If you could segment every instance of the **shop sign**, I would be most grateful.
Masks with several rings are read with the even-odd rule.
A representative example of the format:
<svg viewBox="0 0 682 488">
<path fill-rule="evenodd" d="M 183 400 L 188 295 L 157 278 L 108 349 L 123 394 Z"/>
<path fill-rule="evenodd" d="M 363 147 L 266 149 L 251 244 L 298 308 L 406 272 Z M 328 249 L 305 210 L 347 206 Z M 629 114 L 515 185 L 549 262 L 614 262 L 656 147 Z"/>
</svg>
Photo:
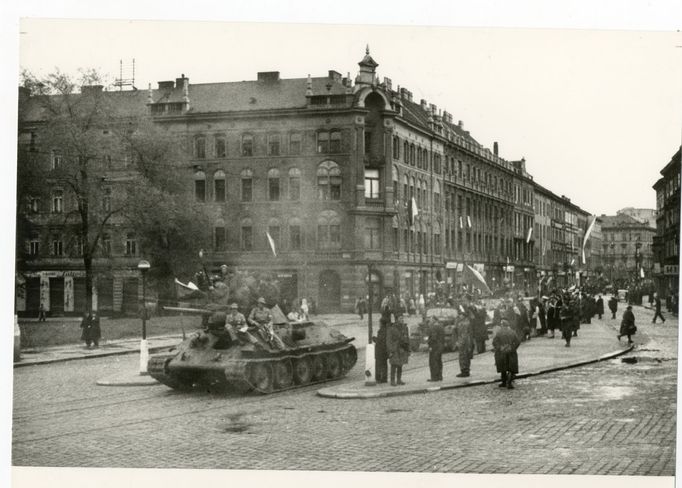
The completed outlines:
<svg viewBox="0 0 682 488">
<path fill-rule="evenodd" d="M 446 269 L 457 269 L 457 263 L 455 262 L 446 262 Z"/>
<path fill-rule="evenodd" d="M 664 274 L 667 275 L 678 275 L 679 273 L 679 265 L 664 265 Z"/>
</svg>

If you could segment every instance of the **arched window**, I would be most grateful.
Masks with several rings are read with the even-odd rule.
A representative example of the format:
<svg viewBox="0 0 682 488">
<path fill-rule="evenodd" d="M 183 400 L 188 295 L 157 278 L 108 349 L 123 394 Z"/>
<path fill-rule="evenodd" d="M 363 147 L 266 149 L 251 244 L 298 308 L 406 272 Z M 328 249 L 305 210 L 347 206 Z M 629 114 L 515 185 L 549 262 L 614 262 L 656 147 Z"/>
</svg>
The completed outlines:
<svg viewBox="0 0 682 488">
<path fill-rule="evenodd" d="M 409 197 L 411 202 L 412 197 L 413 199 L 414 197 L 416 201 L 415 191 L 416 185 L 416 184 L 414 176 L 413 175 L 410 179 Z"/>
<path fill-rule="evenodd" d="M 52 213 L 63 213 L 63 208 L 64 190 L 57 188 L 52 191 L 51 195 L 51 199 L 52 205 L 51 207 Z"/>
<path fill-rule="evenodd" d="M 225 172 L 222 170 L 217 170 L 214 174 L 213 178 L 214 182 L 214 200 L 217 202 L 225 202 L 226 198 L 226 189 Z"/>
<path fill-rule="evenodd" d="M 333 161 L 328 160 L 321 162 L 317 169 L 318 187 L 318 198 L 322 200 L 340 200 L 341 192 L 341 174 L 340 167 Z"/>
<path fill-rule="evenodd" d="M 280 198 L 280 173 L 277 168 L 273 168 L 268 171 L 268 199 L 271 201 L 278 201 Z"/>
<path fill-rule="evenodd" d="M 299 132 L 295 132 L 290 134 L 289 143 L 289 154 L 296 155 L 301 153 L 302 134 Z"/>
<path fill-rule="evenodd" d="M 403 154 L 404 162 L 407 164 L 409 164 L 409 143 L 406 141 L 404 141 L 403 144 Z"/>
<path fill-rule="evenodd" d="M 410 164 L 413 166 L 415 166 L 416 158 L 416 149 L 414 144 L 411 144 L 410 147 Z"/>
<path fill-rule="evenodd" d="M 301 220 L 298 218 L 293 218 L 289 220 L 289 248 L 292 250 L 300 250 L 303 248 L 302 227 Z"/>
<path fill-rule="evenodd" d="M 397 166 L 393 164 L 392 168 L 393 198 L 396 203 L 400 201 L 400 193 L 399 195 L 400 187 L 400 182 L 398 170 Z"/>
<path fill-rule="evenodd" d="M 441 204 L 440 186 L 437 180 L 434 183 L 433 195 L 434 201 L 434 210 L 435 212 L 439 212 Z"/>
<path fill-rule="evenodd" d="M 199 202 L 204 202 L 206 198 L 206 174 L 202 171 L 195 172 L 193 177 L 194 181 L 194 188 L 195 200 Z"/>
<path fill-rule="evenodd" d="M 246 218 L 241 221 L 240 232 L 240 246 L 242 251 L 249 251 L 253 250 L 253 225 L 251 219 Z"/>
<path fill-rule="evenodd" d="M 214 141 L 214 150 L 216 158 L 225 158 L 227 155 L 227 146 L 226 139 L 224 135 L 216 135 Z"/>
<path fill-rule="evenodd" d="M 340 236 L 340 219 L 337 213 L 333 211 L 322 211 L 318 217 L 317 223 L 318 229 L 318 247 L 323 249 L 332 248 L 340 248 L 341 243 Z"/>
<path fill-rule="evenodd" d="M 125 256 L 137 256 L 138 249 L 137 248 L 137 240 L 136 235 L 133 231 L 126 234 L 125 247 Z"/>
<path fill-rule="evenodd" d="M 402 196 L 404 203 L 405 201 L 406 204 L 410 197 L 409 186 L 408 179 L 407 175 L 404 174 L 402 179 L 403 183 L 403 192 Z"/>
<path fill-rule="evenodd" d="M 436 220 L 432 223 L 433 235 L 433 240 L 434 252 L 437 256 L 441 254 L 441 232 L 440 223 Z"/>
<path fill-rule="evenodd" d="M 292 168 L 288 170 L 289 186 L 289 199 L 296 201 L 300 199 L 300 191 L 301 189 L 300 185 L 301 177 L 301 171 L 297 168 Z"/>
<path fill-rule="evenodd" d="M 253 172 L 249 169 L 245 169 L 240 173 L 241 187 L 241 201 L 246 202 L 252 201 L 253 197 L 252 190 Z"/>
<path fill-rule="evenodd" d="M 280 153 L 281 138 L 279 134 L 270 134 L 268 137 L 268 155 L 279 155 Z"/>
<path fill-rule="evenodd" d="M 214 251 L 224 251 L 226 248 L 226 230 L 225 223 L 223 219 L 217 219 L 214 225 Z"/>
</svg>

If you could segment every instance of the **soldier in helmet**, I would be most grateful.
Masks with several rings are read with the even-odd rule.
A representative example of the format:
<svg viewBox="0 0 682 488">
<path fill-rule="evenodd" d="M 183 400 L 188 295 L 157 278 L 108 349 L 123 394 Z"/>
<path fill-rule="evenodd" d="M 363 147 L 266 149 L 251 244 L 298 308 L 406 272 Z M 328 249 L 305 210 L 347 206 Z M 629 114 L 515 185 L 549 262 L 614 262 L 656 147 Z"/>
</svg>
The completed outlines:
<svg viewBox="0 0 682 488">
<path fill-rule="evenodd" d="M 247 323 L 244 315 L 239 312 L 237 303 L 232 302 L 229 306 L 229 309 L 225 321 L 225 330 L 229 333 L 231 337 L 236 336 L 241 343 L 259 344 L 258 340 L 248 331 Z"/>
<path fill-rule="evenodd" d="M 279 336 L 273 331 L 273 317 L 270 311 L 265 306 L 266 303 L 264 297 L 259 297 L 257 301 L 256 307 L 251 310 L 247 321 L 249 325 L 256 329 L 263 339 L 273 347 L 280 349 L 284 349 L 286 347 Z"/>
</svg>

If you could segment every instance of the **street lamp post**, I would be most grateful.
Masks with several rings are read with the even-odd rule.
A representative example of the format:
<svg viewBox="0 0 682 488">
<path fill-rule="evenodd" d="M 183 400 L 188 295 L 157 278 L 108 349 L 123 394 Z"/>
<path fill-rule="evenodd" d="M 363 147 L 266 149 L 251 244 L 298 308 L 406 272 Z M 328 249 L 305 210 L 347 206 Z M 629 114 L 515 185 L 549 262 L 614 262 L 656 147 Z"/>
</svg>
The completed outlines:
<svg viewBox="0 0 682 488">
<path fill-rule="evenodd" d="M 146 321 L 147 317 L 146 304 L 146 274 L 150 267 L 150 263 L 145 260 L 141 260 L 137 266 L 138 270 L 141 272 L 142 282 L 142 308 L 141 312 L 142 324 L 142 337 L 140 345 L 140 365 L 139 370 L 141 375 L 147 375 L 147 366 L 149 354 L 148 349 L 148 345 L 146 337 Z"/>
</svg>

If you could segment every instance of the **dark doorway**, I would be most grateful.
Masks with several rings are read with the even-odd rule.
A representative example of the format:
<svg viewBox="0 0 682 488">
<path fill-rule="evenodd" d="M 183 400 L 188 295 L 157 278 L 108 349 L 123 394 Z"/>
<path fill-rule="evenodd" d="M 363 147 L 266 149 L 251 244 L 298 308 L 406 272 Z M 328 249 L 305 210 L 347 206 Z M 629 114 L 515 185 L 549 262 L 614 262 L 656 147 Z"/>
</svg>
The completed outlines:
<svg viewBox="0 0 682 488">
<path fill-rule="evenodd" d="M 332 270 L 326 270 L 321 272 L 319 278 L 319 293 L 318 308 L 321 313 L 328 313 L 340 311 L 340 279 L 338 273 Z"/>
<path fill-rule="evenodd" d="M 86 293 L 85 278 L 73 278 L 74 300 L 74 311 L 81 313 L 86 311 L 87 301 L 86 297 Z"/>
<path fill-rule="evenodd" d="M 40 278 L 28 278 L 26 281 L 26 311 L 36 315 L 37 316 L 40 304 Z"/>
<path fill-rule="evenodd" d="M 57 278 L 49 278 L 50 311 L 52 315 L 59 315 L 63 314 L 64 310 L 64 277 L 59 277 Z"/>
<path fill-rule="evenodd" d="M 137 313 L 139 307 L 138 288 L 138 278 L 126 278 L 123 283 L 122 304 L 121 310 L 124 314 L 133 315 Z"/>
<path fill-rule="evenodd" d="M 97 278 L 97 306 L 99 314 L 113 312 L 113 279 L 109 278 Z"/>
</svg>

